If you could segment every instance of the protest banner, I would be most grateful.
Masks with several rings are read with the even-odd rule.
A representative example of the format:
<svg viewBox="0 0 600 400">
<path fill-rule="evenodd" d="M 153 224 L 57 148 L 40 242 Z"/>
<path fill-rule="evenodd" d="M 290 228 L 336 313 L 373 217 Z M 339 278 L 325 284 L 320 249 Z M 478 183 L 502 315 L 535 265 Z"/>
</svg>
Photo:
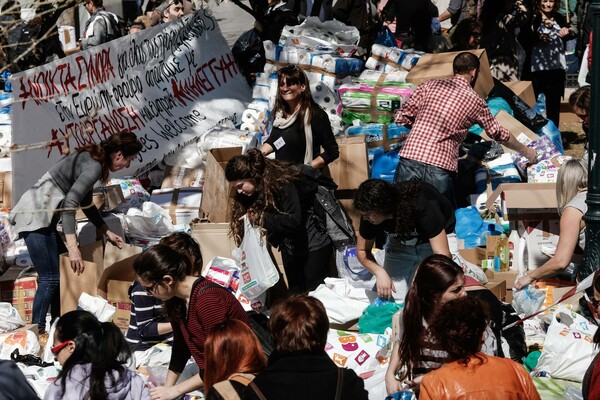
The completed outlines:
<svg viewBox="0 0 600 400">
<path fill-rule="evenodd" d="M 12 138 L 16 150 L 35 143 L 52 142 L 49 146 L 12 152 L 14 202 L 68 152 L 91 143 L 99 143 L 114 133 L 124 130 L 135 132 L 145 146 L 128 169 L 119 172 L 119 176 L 136 175 L 150 169 L 166 155 L 189 143 L 211 128 L 226 121 L 241 122 L 241 115 L 251 98 L 251 91 L 239 70 L 215 19 L 209 11 L 199 10 L 176 21 L 147 29 L 13 76 Z"/>
</svg>

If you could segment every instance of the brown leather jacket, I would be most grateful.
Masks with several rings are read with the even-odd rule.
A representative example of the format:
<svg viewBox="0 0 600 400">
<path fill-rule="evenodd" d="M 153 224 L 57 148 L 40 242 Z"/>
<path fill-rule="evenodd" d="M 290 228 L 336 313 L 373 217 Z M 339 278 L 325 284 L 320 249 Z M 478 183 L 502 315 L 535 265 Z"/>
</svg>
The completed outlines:
<svg viewBox="0 0 600 400">
<path fill-rule="evenodd" d="M 419 400 L 439 400 L 450 399 L 473 400 L 483 399 L 488 400 L 541 400 L 531 378 L 524 367 L 509 359 L 490 356 L 481 353 L 476 353 L 485 361 L 480 366 L 478 358 L 470 357 L 468 368 L 455 361 L 425 375 L 421 383 Z"/>
</svg>

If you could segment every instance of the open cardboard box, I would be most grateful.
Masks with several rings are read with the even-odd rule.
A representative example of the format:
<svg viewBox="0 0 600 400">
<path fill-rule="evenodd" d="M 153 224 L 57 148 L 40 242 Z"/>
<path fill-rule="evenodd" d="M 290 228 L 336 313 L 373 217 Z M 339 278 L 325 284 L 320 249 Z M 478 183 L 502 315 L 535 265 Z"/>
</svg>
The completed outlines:
<svg viewBox="0 0 600 400">
<path fill-rule="evenodd" d="M 531 81 L 516 81 L 514 82 L 503 82 L 505 86 L 511 90 L 525 102 L 529 107 L 533 108 L 536 103 L 536 99 L 532 83 Z"/>
<path fill-rule="evenodd" d="M 503 214 L 503 219 L 511 221 L 524 220 L 544 220 L 559 219 L 558 216 L 556 196 L 556 183 L 503 183 L 498 186 L 487 199 L 486 206 L 489 210 L 494 210 L 494 201 L 501 195 L 501 207 Z"/>
<path fill-rule="evenodd" d="M 452 78 L 454 74 L 452 66 L 454 58 L 461 52 L 445 52 L 447 53 L 426 54 L 422 56 L 406 77 L 406 82 L 417 84 L 433 79 Z M 480 68 L 475 82 L 474 89 L 481 98 L 486 99 L 494 85 L 487 55 L 484 49 L 468 50 L 479 57 L 480 64 Z"/>
<path fill-rule="evenodd" d="M 215 223 L 229 222 L 231 210 L 231 198 L 233 194 L 233 186 L 225 177 L 225 167 L 228 161 L 235 156 L 242 154 L 242 147 L 229 147 L 227 148 L 216 148 L 212 149 L 208 152 L 206 157 L 204 182 L 201 209 L 204 214 L 210 222 Z"/>
<path fill-rule="evenodd" d="M 197 219 L 200 215 L 200 207 L 203 193 L 201 188 L 195 187 L 183 187 L 181 188 L 176 188 L 156 189 L 152 192 L 151 201 L 168 210 L 170 216 L 173 224 L 180 224 L 189 225 L 191 221 Z"/>
<path fill-rule="evenodd" d="M 84 262 L 84 270 L 80 275 L 76 275 L 71 267 L 67 252 L 60 255 L 60 276 L 61 314 L 77 309 L 79 298 L 84 291 L 93 296 L 98 295 L 98 287 L 105 269 L 120 261 L 124 260 L 131 257 L 136 258 L 141 252 L 141 248 L 126 244 L 120 249 L 110 244 L 104 248 L 102 241 L 97 241 L 89 245 L 80 247 L 81 254 Z"/>
<path fill-rule="evenodd" d="M 335 160 L 328 165 L 329 174 L 338 186 L 337 190 L 348 190 L 357 189 L 360 184 L 369 178 L 367 145 L 364 134 L 354 136 L 345 136 L 337 137 L 336 139 L 339 146 L 340 154 L 339 158 Z"/>
<path fill-rule="evenodd" d="M 504 110 L 500 110 L 495 117 L 499 124 L 503 127 L 510 131 L 510 132 L 518 141 L 522 143 L 523 141 L 528 142 L 528 138 L 533 141 L 540 138 L 536 133 L 532 131 Z M 505 153 L 513 154 L 515 151 L 501 144 L 502 147 Z M 484 130 L 481 135 L 484 139 L 489 140 L 493 140 Z"/>
<path fill-rule="evenodd" d="M 204 170 L 199 168 L 198 169 L 173 166 L 166 166 L 164 173 L 164 177 L 161 185 L 161 189 L 170 188 L 193 187 L 202 187 L 204 182 Z"/>
</svg>

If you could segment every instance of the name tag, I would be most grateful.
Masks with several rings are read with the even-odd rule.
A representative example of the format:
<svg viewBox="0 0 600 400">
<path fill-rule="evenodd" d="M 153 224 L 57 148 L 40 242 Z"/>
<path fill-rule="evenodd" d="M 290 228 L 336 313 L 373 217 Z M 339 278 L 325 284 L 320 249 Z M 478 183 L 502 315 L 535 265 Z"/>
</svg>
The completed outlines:
<svg viewBox="0 0 600 400">
<path fill-rule="evenodd" d="M 283 138 L 281 137 L 275 141 L 274 144 L 274 145 L 276 149 L 277 150 L 281 149 L 285 144 L 285 142 Z"/>
</svg>

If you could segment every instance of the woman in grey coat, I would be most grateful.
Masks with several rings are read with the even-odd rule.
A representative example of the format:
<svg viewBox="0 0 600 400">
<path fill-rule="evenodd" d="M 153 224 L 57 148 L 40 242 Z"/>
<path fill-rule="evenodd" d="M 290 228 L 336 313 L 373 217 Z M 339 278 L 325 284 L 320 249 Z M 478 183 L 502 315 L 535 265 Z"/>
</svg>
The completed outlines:
<svg viewBox="0 0 600 400">
<path fill-rule="evenodd" d="M 50 306 L 53 319 L 60 315 L 59 274 L 59 255 L 67 250 L 73 272 L 79 274 L 83 271 L 84 265 L 77 242 L 75 212 L 80 207 L 92 223 L 105 235 L 110 242 L 120 248 L 123 242 L 122 238 L 109 230 L 96 207 L 92 204 L 92 192 L 94 184 L 99 180 L 106 183 L 109 172 L 115 172 L 128 167 L 143 147 L 134 133 L 127 132 L 119 132 L 98 144 L 90 144 L 79 149 L 74 153 L 64 158 L 54 166 L 30 189 L 21 198 L 11 213 L 13 231 L 24 238 L 30 256 L 38 275 L 38 289 L 34 297 L 32 323 L 37 324 L 41 335 L 45 332 L 46 315 Z M 56 229 L 60 219 L 62 222 L 63 230 L 66 246 Z"/>
</svg>

